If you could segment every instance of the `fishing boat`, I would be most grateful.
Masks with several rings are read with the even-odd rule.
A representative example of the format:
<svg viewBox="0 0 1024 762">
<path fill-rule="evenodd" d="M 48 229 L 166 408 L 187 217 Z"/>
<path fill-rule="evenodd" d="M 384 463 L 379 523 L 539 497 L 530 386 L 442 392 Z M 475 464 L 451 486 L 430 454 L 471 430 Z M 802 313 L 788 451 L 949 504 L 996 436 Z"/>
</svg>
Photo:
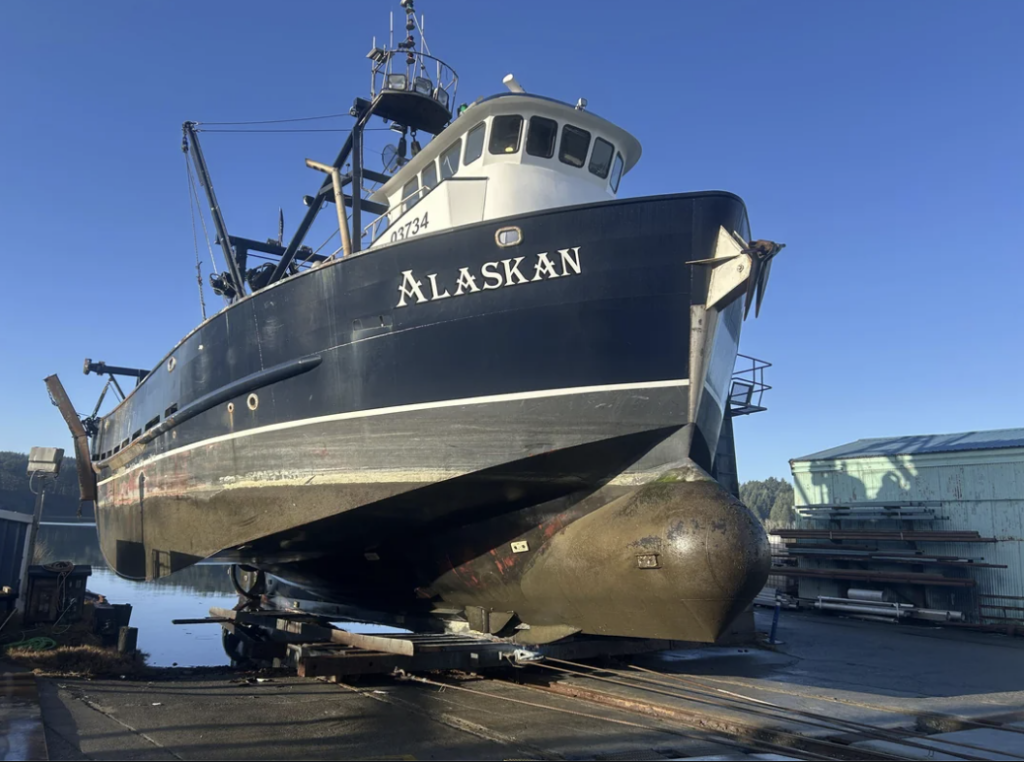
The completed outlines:
<svg viewBox="0 0 1024 762">
<path fill-rule="evenodd" d="M 736 494 L 731 418 L 763 407 L 751 401 L 755 386 L 734 383 L 741 327 L 752 308 L 758 313 L 777 244 L 752 240 L 745 204 L 736 194 L 714 191 L 635 197 L 623 195 L 642 148 L 631 133 L 591 111 L 585 98 L 569 104 L 528 92 L 510 74 L 504 92 L 456 107 L 458 75 L 423 46 L 413 0 L 403 0 L 406 37 L 371 49 L 372 92 L 353 103 L 351 131 L 333 162 L 306 161 L 322 180 L 291 240 L 265 242 L 229 235 L 199 142 L 202 124 L 186 121 L 183 140 L 208 201 L 226 266 L 211 282 L 226 306 L 191 331 L 152 368 L 133 369 L 86 361 L 85 372 L 135 377 L 136 385 L 109 414 L 67 418 L 75 435 L 84 497 L 93 497 L 102 551 L 116 573 L 132 579 L 157 579 L 208 558 L 228 558 L 262 586 L 268 574 L 316 598 L 355 610 L 371 621 L 460 624 L 526 643 L 547 643 L 579 633 L 714 642 L 763 587 L 771 563 L 765 531 Z M 334 204 L 341 247 L 331 256 L 303 245 L 318 212 Z M 372 125 L 394 129 L 399 143 L 384 150 L 382 172 L 367 167 L 366 132 Z M 58 382 L 50 391 L 68 408 Z"/>
</svg>

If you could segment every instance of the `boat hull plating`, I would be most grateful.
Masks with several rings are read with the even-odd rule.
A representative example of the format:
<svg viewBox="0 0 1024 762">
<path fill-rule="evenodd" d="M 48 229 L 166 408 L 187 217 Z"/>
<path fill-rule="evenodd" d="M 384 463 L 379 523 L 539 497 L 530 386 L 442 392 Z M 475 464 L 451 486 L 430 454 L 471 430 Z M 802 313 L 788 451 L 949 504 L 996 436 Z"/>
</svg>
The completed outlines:
<svg viewBox="0 0 1024 762">
<path fill-rule="evenodd" d="M 713 256 L 720 226 L 749 238 L 743 203 L 727 193 L 706 193 L 619 201 L 544 212 L 423 237 L 329 264 L 257 293 L 211 318 L 185 339 L 101 425 L 93 450 L 100 463 L 97 519 L 103 552 L 117 573 L 134 578 L 156 578 L 225 551 L 301 583 L 328 599 L 409 615 L 455 610 L 497 612 L 497 623 L 536 641 L 577 631 L 711 641 L 763 584 L 769 558 L 764 533 L 746 510 L 709 478 L 739 336 L 740 301 L 719 312 L 705 309 L 709 269 L 685 263 Z M 507 224 L 521 229 L 519 246 L 500 248 L 494 232 Z"/>
</svg>

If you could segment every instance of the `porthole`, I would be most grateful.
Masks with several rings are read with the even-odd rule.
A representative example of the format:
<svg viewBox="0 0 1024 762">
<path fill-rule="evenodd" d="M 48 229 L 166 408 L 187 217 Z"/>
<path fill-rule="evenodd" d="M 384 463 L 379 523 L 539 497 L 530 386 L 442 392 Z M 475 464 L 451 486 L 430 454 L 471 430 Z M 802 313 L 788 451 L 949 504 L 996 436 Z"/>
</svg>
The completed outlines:
<svg viewBox="0 0 1024 762">
<path fill-rule="evenodd" d="M 168 372 L 173 371 L 176 366 L 176 357 L 171 357 L 167 363 L 167 368 Z"/>
<path fill-rule="evenodd" d="M 248 408 L 252 411 L 256 410 L 259 404 L 258 397 L 255 393 L 248 395 L 247 404 Z"/>
<path fill-rule="evenodd" d="M 522 234 L 521 229 L 515 226 L 509 226 L 498 229 L 495 235 L 495 239 L 498 246 L 504 248 L 510 247 L 518 245 L 522 242 Z"/>
<path fill-rule="evenodd" d="M 233 403 L 229 402 L 227 405 L 227 412 L 231 415 L 234 411 L 235 407 Z"/>
</svg>

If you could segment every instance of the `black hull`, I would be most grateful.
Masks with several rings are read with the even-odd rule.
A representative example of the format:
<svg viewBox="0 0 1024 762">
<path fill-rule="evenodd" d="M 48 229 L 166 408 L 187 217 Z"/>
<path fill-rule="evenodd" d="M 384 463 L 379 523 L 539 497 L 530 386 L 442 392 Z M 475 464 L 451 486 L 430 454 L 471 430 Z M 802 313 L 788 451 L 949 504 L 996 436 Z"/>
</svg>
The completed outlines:
<svg viewBox="0 0 1024 762">
<path fill-rule="evenodd" d="M 225 550 L 314 587 L 325 597 L 417 614 L 445 605 L 499 607 L 503 599 L 538 625 L 599 630 L 592 617 L 521 592 L 530 582 L 519 574 L 474 584 L 479 559 L 519 538 L 542 545 L 617 500 L 628 500 L 669 469 L 693 463 L 710 472 L 725 403 L 705 389 L 725 383 L 702 357 L 726 356 L 730 373 L 739 331 L 739 301 L 721 315 L 694 312 L 707 298 L 708 270 L 685 262 L 713 256 L 720 225 L 749 237 L 743 203 L 727 193 L 705 193 L 612 202 L 557 210 L 475 225 L 371 251 L 285 280 L 212 317 L 178 345 L 121 406 L 102 421 L 93 456 L 100 462 L 97 519 L 104 555 L 120 575 L 153 579 Z M 743 513 L 717 490 L 698 499 L 678 493 L 648 528 L 664 537 L 684 509 L 712 521 Z M 742 527 L 738 548 L 752 579 L 763 564 L 763 535 Z M 697 634 L 706 640 L 729 621 L 719 622 L 748 581 L 740 580 L 713 594 L 726 603 Z M 504 250 L 495 244 L 495 229 L 511 223 L 522 229 L 522 245 Z M 655 637 L 687 637 L 670 623 L 641 632 L 601 631 Z M 605 533 L 623 534 L 612 519 Z M 613 584 L 608 596 L 629 595 Z"/>
</svg>

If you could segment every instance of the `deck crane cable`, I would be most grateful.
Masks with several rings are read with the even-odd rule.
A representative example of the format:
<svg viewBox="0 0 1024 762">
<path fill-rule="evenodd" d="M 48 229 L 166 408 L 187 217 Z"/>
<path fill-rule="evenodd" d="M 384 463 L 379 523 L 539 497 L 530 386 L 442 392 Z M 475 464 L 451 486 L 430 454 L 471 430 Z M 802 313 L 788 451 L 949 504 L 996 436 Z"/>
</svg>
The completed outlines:
<svg viewBox="0 0 1024 762">
<path fill-rule="evenodd" d="M 188 187 L 190 212 L 194 246 L 196 266 L 196 273 L 200 304 L 203 321 L 206 321 L 206 311 L 201 271 L 201 261 L 198 246 L 197 232 L 195 222 L 195 209 L 194 200 L 192 194 L 192 179 L 187 152 L 185 152 L 184 157 Z"/>
<path fill-rule="evenodd" d="M 188 173 L 191 183 L 192 197 L 196 206 L 200 209 L 199 218 L 204 231 L 204 235 L 207 243 L 211 261 L 211 265 L 215 275 L 220 275 L 219 271 L 216 265 L 216 260 L 212 248 L 210 237 L 205 222 L 205 218 L 202 213 L 202 209 L 195 177 L 192 171 L 191 165 L 187 164 Z"/>
</svg>

